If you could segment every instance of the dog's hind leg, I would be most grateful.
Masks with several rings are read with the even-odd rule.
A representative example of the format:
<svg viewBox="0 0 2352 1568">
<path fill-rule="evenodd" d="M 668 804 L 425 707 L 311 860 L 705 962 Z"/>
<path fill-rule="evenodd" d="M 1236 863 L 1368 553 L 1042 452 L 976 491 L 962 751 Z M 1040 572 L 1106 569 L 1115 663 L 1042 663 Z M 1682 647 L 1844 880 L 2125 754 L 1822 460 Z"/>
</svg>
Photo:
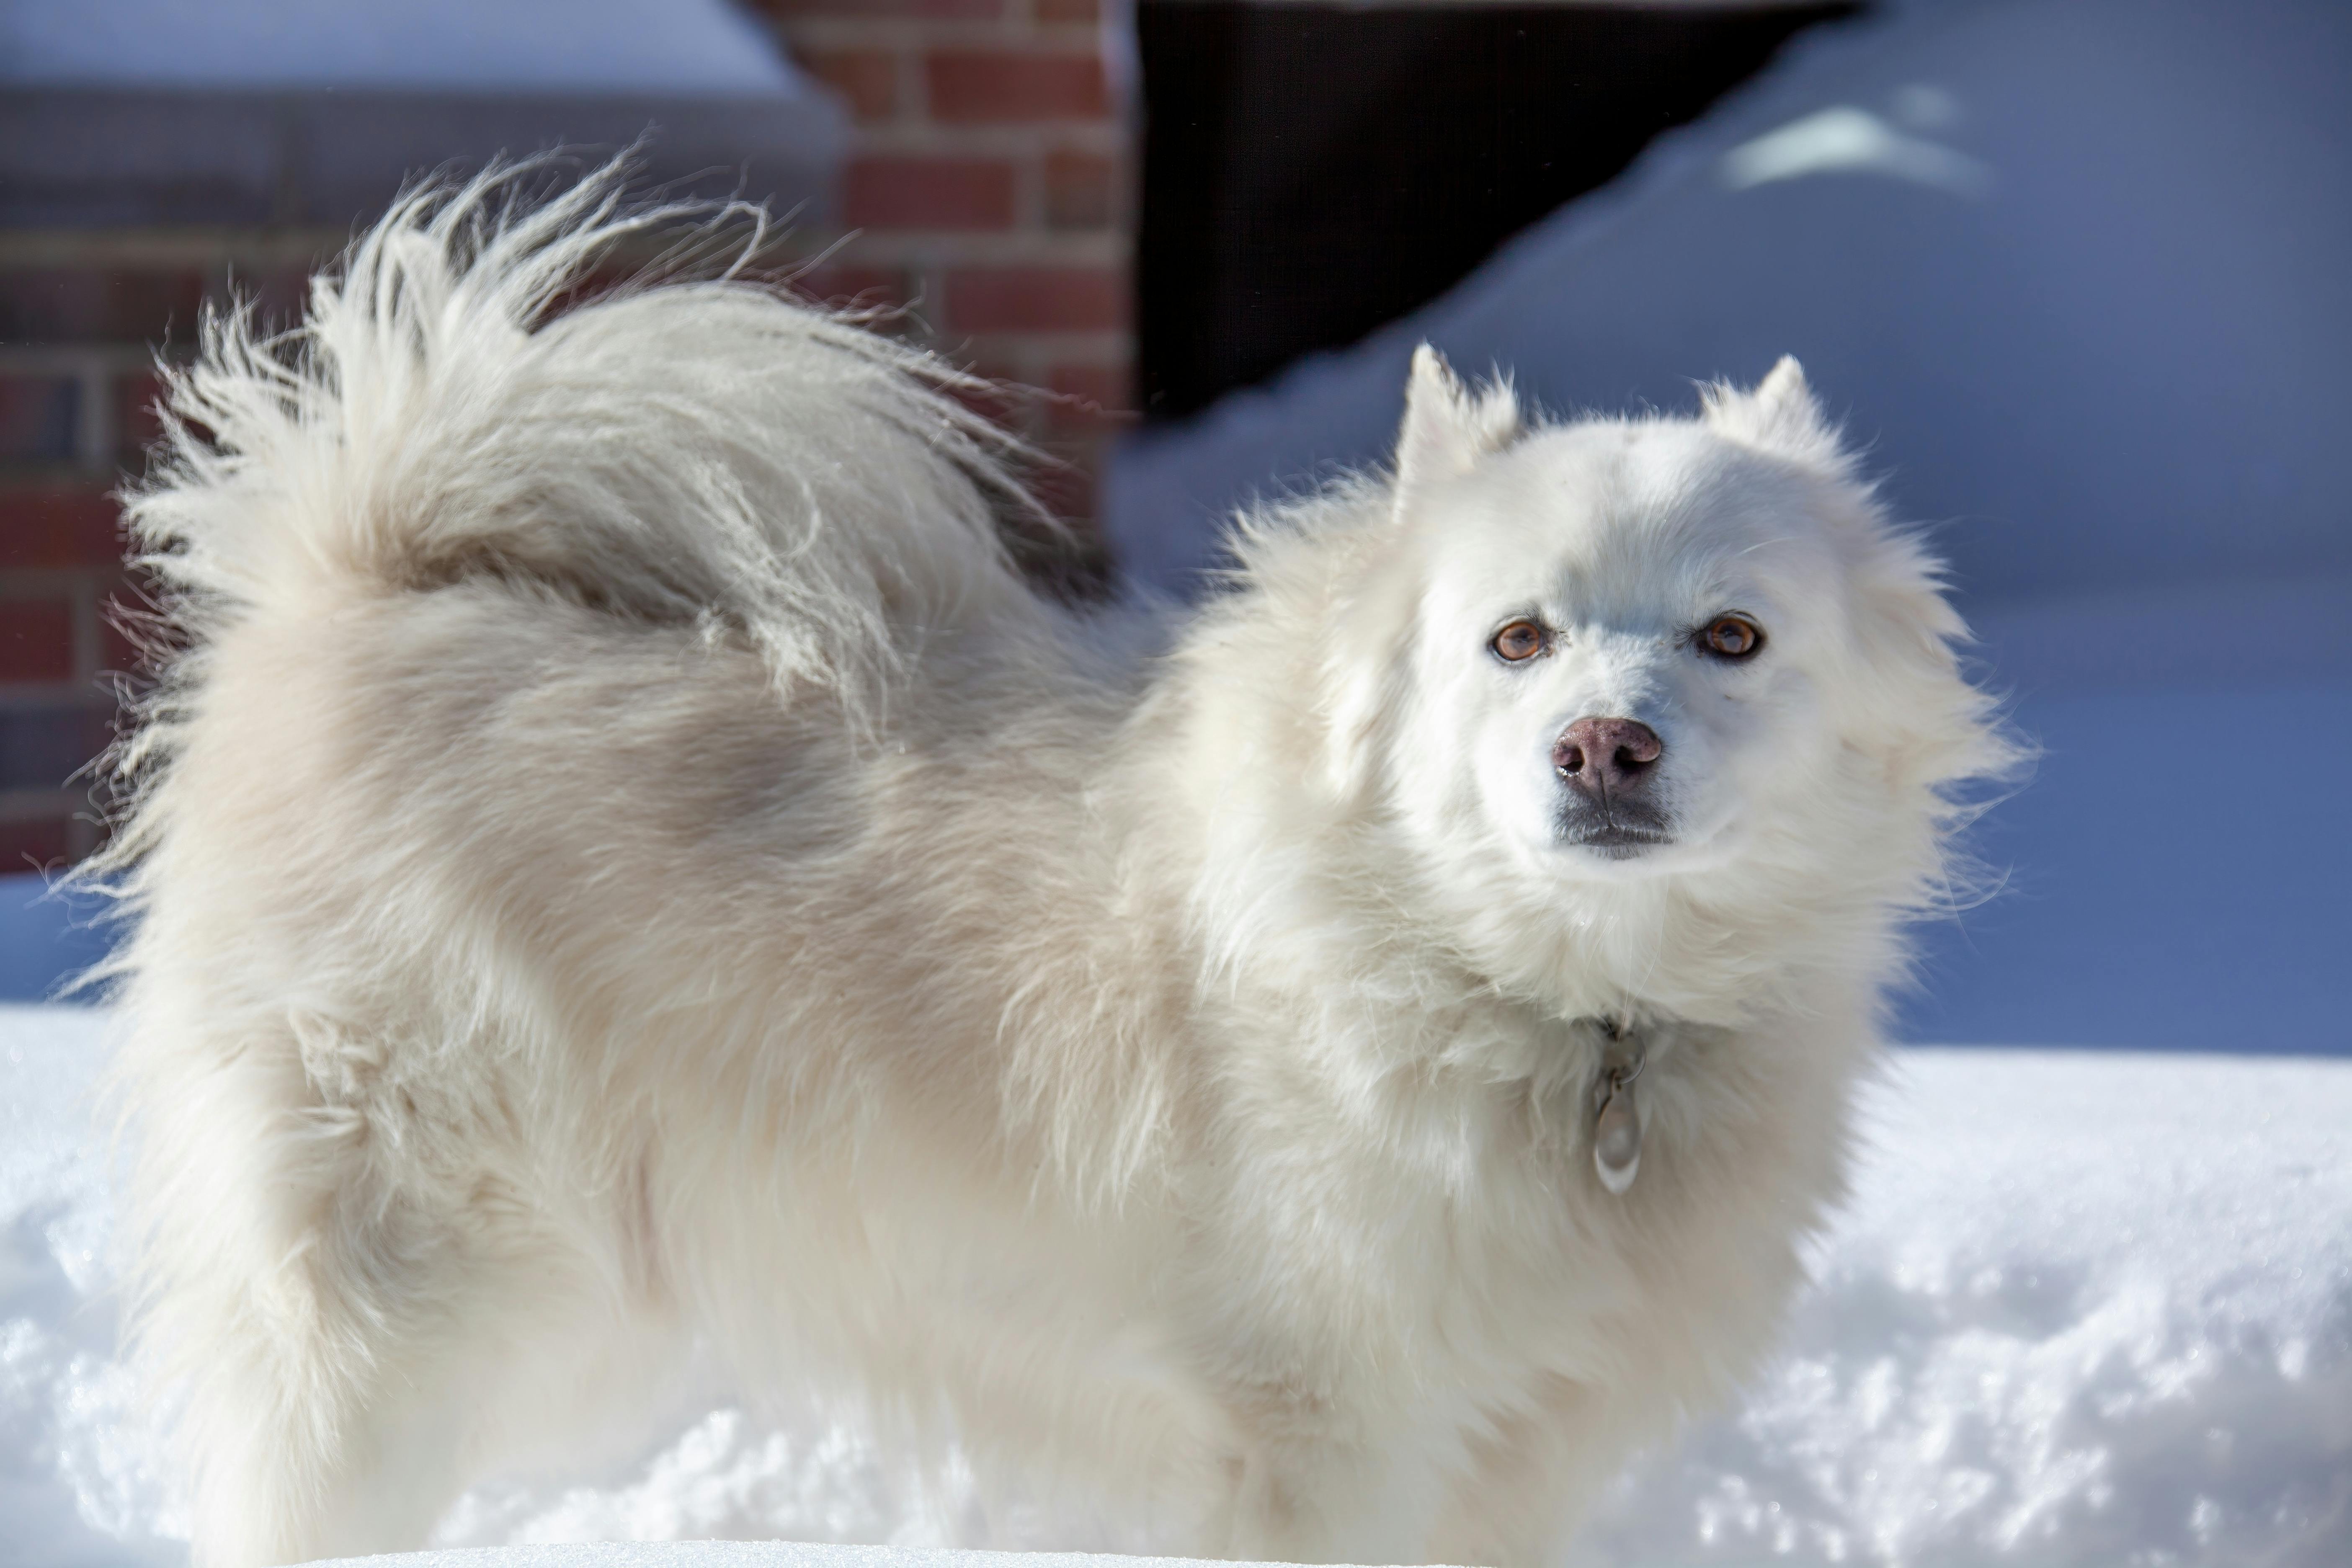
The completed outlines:
<svg viewBox="0 0 2352 1568">
<path fill-rule="evenodd" d="M 578 1244 L 478 1151 L 497 1142 L 482 1125 L 450 1124 L 446 1105 L 419 1110 L 362 1034 L 297 1016 L 238 1037 L 131 1042 L 148 1059 L 137 1112 L 145 1150 L 133 1204 L 141 1260 L 140 1350 L 173 1392 L 174 1436 L 188 1471 L 194 1556 L 199 1568 L 236 1568 L 418 1546 L 469 1475 L 512 1445 L 515 1405 L 558 1385 L 545 1372 L 551 1354 L 569 1359 L 574 1389 L 625 1313 Z"/>
<path fill-rule="evenodd" d="M 136 1060 L 142 1159 L 130 1205 L 136 1233 L 137 1351 L 170 1394 L 173 1436 L 190 1475 L 193 1547 L 199 1568 L 298 1562 L 327 1552 L 330 1517 L 367 1468 L 368 1426 L 384 1388 L 414 1375 L 399 1346 L 415 1339 L 430 1294 L 392 1254 L 415 1248 L 400 1204 L 370 1181 L 372 1127 L 362 1112 L 320 1097 L 303 1071 L 304 1047 L 293 1020 L 262 1020 L 235 1032 L 201 1027 L 186 1016 L 160 1017 L 152 991 L 125 1053 Z"/>
</svg>

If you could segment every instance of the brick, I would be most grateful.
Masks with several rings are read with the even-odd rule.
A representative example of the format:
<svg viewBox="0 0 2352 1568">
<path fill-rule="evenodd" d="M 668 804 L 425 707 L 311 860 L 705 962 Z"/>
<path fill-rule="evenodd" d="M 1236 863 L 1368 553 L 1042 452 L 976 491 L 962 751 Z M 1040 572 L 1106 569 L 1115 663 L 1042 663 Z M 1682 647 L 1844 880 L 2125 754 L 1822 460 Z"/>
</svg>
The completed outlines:
<svg viewBox="0 0 2352 1568">
<path fill-rule="evenodd" d="M 958 331 L 1097 331 L 1123 327 L 1129 308 L 1125 273 L 1111 268 L 1042 267 L 965 268 L 950 272 L 945 288 L 945 320 L 950 328 Z"/>
<path fill-rule="evenodd" d="M 1091 23 L 1099 19 L 1099 0 L 1034 0 L 1034 14 L 1037 21 L 1051 23 Z"/>
<path fill-rule="evenodd" d="M 124 552 L 118 509 L 107 495 L 94 489 L 56 487 L 0 489 L 0 568 L 17 569 L 120 564 Z"/>
<path fill-rule="evenodd" d="M 205 276 L 194 269 L 110 272 L 94 269 L 47 269 L 0 272 L 0 341 L 36 342 L 111 341 L 116 342 L 192 341 L 205 294 Z"/>
<path fill-rule="evenodd" d="M 125 631 L 121 623 L 128 615 L 139 613 L 127 607 L 130 601 L 119 594 L 107 602 L 102 612 L 100 653 L 101 669 L 122 674 L 136 674 L 145 667 L 145 658 L 131 635 Z"/>
<path fill-rule="evenodd" d="M 972 383 L 949 387 L 949 395 L 974 413 L 1014 435 L 1024 434 L 1036 398 L 1034 391 L 1022 385 L 1008 372 L 992 367 L 974 366 L 970 373 L 976 378 Z"/>
<path fill-rule="evenodd" d="M 73 613 L 71 604 L 63 598 L 0 600 L 0 682 L 68 682 L 75 676 Z"/>
<path fill-rule="evenodd" d="M 841 97 L 856 120 L 868 122 L 889 119 L 897 112 L 898 66 L 896 57 L 885 50 L 800 50 L 797 57 L 809 72 Z"/>
<path fill-rule="evenodd" d="M 41 342 L 106 337 L 104 279 L 96 271 L 26 270 L 0 272 L 0 341 Z"/>
<path fill-rule="evenodd" d="M 795 291 L 806 298 L 840 309 L 870 310 L 904 308 L 911 295 L 905 272 L 897 268 L 827 262 L 791 275 L 787 280 Z"/>
<path fill-rule="evenodd" d="M 1049 411 L 1050 423 L 1057 433 L 1081 437 L 1097 435 L 1133 424 L 1131 373 L 1125 366 L 1063 365 L 1052 368 L 1046 383 L 1053 396 Z"/>
<path fill-rule="evenodd" d="M 929 110 L 933 121 L 959 124 L 1000 123 L 1104 120 L 1111 107 L 1100 57 L 1088 51 L 947 51 L 931 54 L 926 61 Z"/>
<path fill-rule="evenodd" d="M 121 455 L 126 458 L 136 458 L 162 437 L 162 423 L 155 405 L 163 389 L 160 378 L 152 372 L 140 372 L 118 378 L 114 386 L 116 426 Z"/>
<path fill-rule="evenodd" d="M 1048 372 L 1047 387 L 1056 395 L 1086 401 L 1109 411 L 1121 412 L 1132 408 L 1133 387 L 1131 372 L 1124 365 L 1083 364 L 1057 364 Z"/>
<path fill-rule="evenodd" d="M 1115 166 L 1111 159 L 1096 154 L 1056 150 L 1046 154 L 1044 165 L 1045 213 L 1047 226 L 1059 230 L 1097 230 L 1108 227 L 1113 220 Z"/>
<path fill-rule="evenodd" d="M 1015 174 L 1012 163 L 1000 159 L 892 157 L 869 157 L 854 160 L 844 174 L 843 222 L 854 227 L 928 230 L 995 230 L 1012 227 L 1015 215 Z"/>
<path fill-rule="evenodd" d="M 70 816 L 63 812 L 51 816 L 0 822 L 0 874 L 21 873 L 29 869 L 49 869 L 62 865 L 69 859 Z"/>
<path fill-rule="evenodd" d="M 153 660 L 167 658 L 186 647 L 185 634 L 162 620 L 152 580 L 142 574 L 134 573 L 100 582 L 100 662 L 101 670 L 135 675 L 150 674 Z"/>
<path fill-rule="evenodd" d="M 1009 370 L 983 367 L 961 366 L 976 382 L 975 385 L 946 387 L 949 395 L 1024 442 L 1033 441 L 1039 433 L 1041 411 L 1047 400 L 1038 389 L 1025 383 Z"/>
<path fill-rule="evenodd" d="M 306 315 L 312 273 L 331 258 L 321 255 L 314 266 L 279 266 L 251 272 L 240 272 L 233 279 L 237 296 L 254 302 L 257 320 L 269 331 L 286 330 L 299 325 Z"/>
<path fill-rule="evenodd" d="M 108 280 L 108 328 L 110 336 L 143 342 L 194 342 L 207 290 L 204 274 L 192 269 L 164 273 L 112 274 Z"/>
<path fill-rule="evenodd" d="M 75 455 L 79 395 L 76 382 L 68 377 L 17 375 L 0 375 L 0 460 L 17 462 L 68 462 Z"/>
</svg>

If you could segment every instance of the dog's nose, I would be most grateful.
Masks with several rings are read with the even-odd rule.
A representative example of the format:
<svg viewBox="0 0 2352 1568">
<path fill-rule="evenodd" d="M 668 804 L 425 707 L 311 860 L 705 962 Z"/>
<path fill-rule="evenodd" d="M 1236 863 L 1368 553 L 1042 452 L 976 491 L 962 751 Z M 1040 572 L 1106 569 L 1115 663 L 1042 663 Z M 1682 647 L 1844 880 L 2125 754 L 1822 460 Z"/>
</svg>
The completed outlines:
<svg viewBox="0 0 2352 1568">
<path fill-rule="evenodd" d="M 1646 777 L 1664 752 L 1664 742 L 1650 727 L 1630 719 L 1586 717 L 1570 725 L 1555 744 L 1551 757 L 1556 770 L 1563 779 L 1585 792 L 1604 797 L 1618 795 L 1634 787 Z"/>
</svg>

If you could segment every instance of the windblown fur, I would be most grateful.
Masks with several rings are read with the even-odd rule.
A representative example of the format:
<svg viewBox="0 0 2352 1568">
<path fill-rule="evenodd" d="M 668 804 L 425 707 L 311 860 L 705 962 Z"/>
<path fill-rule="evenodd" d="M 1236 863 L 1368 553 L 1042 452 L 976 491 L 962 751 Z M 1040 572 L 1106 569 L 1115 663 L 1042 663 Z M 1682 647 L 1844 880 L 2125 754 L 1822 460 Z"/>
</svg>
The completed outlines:
<svg viewBox="0 0 2352 1568">
<path fill-rule="evenodd" d="M 1870 1066 L 1901 921 L 1937 897 L 1954 786 L 2004 764 L 1928 559 L 1859 485 L 1791 363 L 1752 395 L 1718 389 L 1703 417 L 1527 428 L 1507 388 L 1472 397 L 1424 356 L 1396 467 L 1246 521 L 1230 588 L 1190 619 L 1107 628 L 1032 595 L 998 543 L 1006 456 L 937 363 L 849 323 L 730 279 L 647 286 L 559 307 L 632 219 L 604 174 L 538 208 L 509 205 L 499 179 L 407 199 L 312 291 L 307 324 L 278 340 L 229 315 L 170 386 L 170 452 L 132 508 L 178 647 L 122 763 L 134 799 L 106 868 L 137 921 L 120 967 L 140 1352 L 175 1416 L 204 1568 L 414 1546 L 466 1483 L 715 1355 L 744 1386 L 855 1395 L 891 1431 L 955 1430 L 984 1479 L 1076 1500 L 1156 1551 L 1268 1559 L 1539 1563 L 1618 1465 L 1754 1365 L 1799 1275 L 1798 1243 L 1839 1194 L 1851 1089 Z M 1631 714 L 1664 736 L 1657 811 L 1680 835 L 1653 853 L 1605 854 L 1565 840 L 1560 726 L 1582 713 Z M 1639 1179 L 1618 1196 L 1594 1174 L 1591 1103 L 1612 1029 L 1646 1039 Z M 1765 625 L 1765 651 L 1737 669 L 1694 649 L 1689 619 L 1736 607 Z M 1489 642 L 1514 614 L 1557 628 L 1541 663 L 1506 669 Z"/>
</svg>

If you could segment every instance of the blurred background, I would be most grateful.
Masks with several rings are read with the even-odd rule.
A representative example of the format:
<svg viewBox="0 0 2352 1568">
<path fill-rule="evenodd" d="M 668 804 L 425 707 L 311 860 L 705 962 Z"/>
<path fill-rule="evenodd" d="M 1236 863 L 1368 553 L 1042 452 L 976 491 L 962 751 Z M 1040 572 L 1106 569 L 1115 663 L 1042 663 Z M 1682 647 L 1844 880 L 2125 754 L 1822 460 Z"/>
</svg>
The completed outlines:
<svg viewBox="0 0 2352 1568">
<path fill-rule="evenodd" d="M 152 436 L 152 365 L 188 354 L 204 302 L 241 293 L 290 320 L 303 283 L 413 173 L 558 146 L 613 150 L 640 138 L 648 189 L 761 199 L 792 220 L 773 268 L 814 299 L 905 310 L 891 326 L 1011 384 L 997 411 L 1059 462 L 1040 481 L 1079 542 L 1036 563 L 1055 592 L 1197 594 L 1232 509 L 1386 455 L 1411 347 L 1426 338 L 1470 374 L 1506 372 L 1550 411 L 1693 408 L 1704 380 L 1751 381 L 1794 352 L 1905 517 L 1931 526 L 1980 643 L 1973 657 L 2043 755 L 2033 780 L 1975 834 L 2001 886 L 1977 909 L 1932 927 L 1900 1032 L 1915 1041 L 2352 1053 L 2352 9 L 2335 0 L 1885 0 L 1780 5 L 1171 0 L 0 0 L 0 994 L 36 996 L 97 939 L 30 895 L 98 842 L 103 808 L 78 771 L 106 742 L 131 658 L 107 606 L 131 604 L 110 493 Z"/>
</svg>

